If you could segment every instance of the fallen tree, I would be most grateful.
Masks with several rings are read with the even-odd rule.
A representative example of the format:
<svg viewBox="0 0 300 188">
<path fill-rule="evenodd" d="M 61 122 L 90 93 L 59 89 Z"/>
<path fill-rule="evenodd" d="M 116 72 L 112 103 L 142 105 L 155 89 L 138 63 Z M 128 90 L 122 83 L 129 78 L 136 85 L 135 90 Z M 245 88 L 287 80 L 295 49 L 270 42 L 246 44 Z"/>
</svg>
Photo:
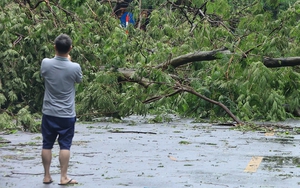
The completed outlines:
<svg viewBox="0 0 300 188">
<path fill-rule="evenodd" d="M 169 113 L 176 113 L 191 118 L 203 117 L 222 121 L 229 118 L 220 104 L 225 104 L 233 113 L 243 121 L 255 120 L 272 121 L 284 120 L 293 116 L 284 109 L 284 104 L 288 104 L 291 112 L 299 106 L 298 94 L 299 76 L 296 69 L 287 69 L 283 71 L 276 69 L 268 69 L 262 62 L 261 57 L 268 54 L 289 54 L 296 57 L 299 51 L 297 43 L 297 31 L 293 25 L 298 14 L 294 11 L 296 4 L 285 2 L 286 7 L 275 17 L 270 16 L 270 11 L 265 11 L 261 3 L 235 0 L 230 2 L 226 0 L 201 2 L 194 0 L 189 1 L 190 5 L 176 5 L 175 1 L 135 1 L 131 3 L 136 18 L 140 10 L 139 2 L 154 6 L 146 33 L 132 27 L 128 27 L 128 33 L 119 26 L 119 21 L 112 15 L 113 7 L 120 0 L 46 1 L 1 1 L 0 8 L 5 16 L 0 17 L 4 29 L 1 33 L 1 42 L 4 50 L 1 54 L 0 75 L 0 128 L 17 127 L 6 123 L 17 118 L 25 125 L 30 125 L 29 119 L 37 119 L 30 114 L 41 113 L 44 86 L 39 73 L 40 62 L 43 57 L 52 57 L 54 53 L 53 41 L 59 33 L 66 33 L 72 37 L 74 44 L 71 54 L 73 60 L 83 66 L 84 81 L 78 85 L 76 94 L 77 114 L 81 116 L 81 120 L 91 120 L 100 116 L 118 112 L 121 118 L 134 114 L 139 115 L 155 114 L 159 118 Z M 293 66 L 298 63 L 291 64 L 278 60 L 273 66 Z M 101 70 L 100 66 L 115 67 L 115 70 Z M 194 90 L 184 90 L 176 85 L 190 87 Z M 218 49 L 227 46 L 230 52 L 226 49 Z M 142 103 L 146 101 L 152 104 Z M 210 99 L 215 101 L 206 102 Z"/>
<path fill-rule="evenodd" d="M 209 61 L 219 59 L 225 55 L 230 54 L 230 51 L 225 48 L 220 49 L 209 51 L 198 51 L 194 53 L 185 54 L 174 58 L 153 68 L 159 69 L 160 68 L 164 70 L 170 66 L 174 68 L 190 63 L 197 61 Z M 238 124 L 243 124 L 225 105 L 220 102 L 211 99 L 197 92 L 190 86 L 179 83 L 181 82 L 178 78 L 171 75 L 171 76 L 175 81 L 176 84 L 173 87 L 174 92 L 168 94 L 155 96 L 143 101 L 144 104 L 151 103 L 159 100 L 163 98 L 169 97 L 185 92 L 192 94 L 202 99 L 220 107 Z M 118 72 L 122 74 L 121 79 L 123 81 L 135 82 L 147 88 L 153 82 L 147 78 L 140 78 L 138 79 L 134 78 L 135 70 L 119 69 L 118 68 Z"/>
</svg>

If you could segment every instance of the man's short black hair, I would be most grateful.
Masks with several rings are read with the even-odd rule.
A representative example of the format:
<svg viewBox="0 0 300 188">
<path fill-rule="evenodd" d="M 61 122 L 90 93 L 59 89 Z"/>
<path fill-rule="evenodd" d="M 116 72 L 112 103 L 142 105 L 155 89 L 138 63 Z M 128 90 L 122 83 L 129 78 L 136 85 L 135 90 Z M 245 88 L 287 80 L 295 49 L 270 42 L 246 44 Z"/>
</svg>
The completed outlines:
<svg viewBox="0 0 300 188">
<path fill-rule="evenodd" d="M 72 42 L 71 38 L 67 35 L 66 34 L 62 34 L 57 37 L 56 38 L 54 42 L 55 46 L 56 46 L 56 50 L 60 53 L 65 54 L 69 52 L 71 45 L 72 47 Z"/>
</svg>

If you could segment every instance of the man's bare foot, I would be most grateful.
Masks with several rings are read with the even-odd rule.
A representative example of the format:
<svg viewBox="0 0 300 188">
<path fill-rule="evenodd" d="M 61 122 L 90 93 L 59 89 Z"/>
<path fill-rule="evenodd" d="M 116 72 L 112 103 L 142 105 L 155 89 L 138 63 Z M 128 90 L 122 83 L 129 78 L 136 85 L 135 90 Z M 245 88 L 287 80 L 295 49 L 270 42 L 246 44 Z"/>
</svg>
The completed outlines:
<svg viewBox="0 0 300 188">
<path fill-rule="evenodd" d="M 53 181 L 51 177 L 44 177 L 43 182 L 43 184 L 51 184 Z"/>
<path fill-rule="evenodd" d="M 65 185 L 74 184 L 78 184 L 78 182 L 76 180 L 70 179 L 64 182 L 61 181 L 59 184 L 60 185 Z"/>
</svg>

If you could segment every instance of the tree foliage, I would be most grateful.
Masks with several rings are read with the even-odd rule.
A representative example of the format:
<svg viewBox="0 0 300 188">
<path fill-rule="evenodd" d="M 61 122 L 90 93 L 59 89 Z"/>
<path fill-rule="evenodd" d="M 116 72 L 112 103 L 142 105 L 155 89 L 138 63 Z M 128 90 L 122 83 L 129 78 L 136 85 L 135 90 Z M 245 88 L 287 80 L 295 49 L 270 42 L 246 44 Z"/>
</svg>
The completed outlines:
<svg viewBox="0 0 300 188">
<path fill-rule="evenodd" d="M 287 0 L 257 1 L 221 0 L 216 1 L 192 0 L 179 2 L 170 0 L 151 3 L 153 1 L 142 1 L 144 6 L 153 6 L 146 32 L 137 29 L 132 25 L 125 29 L 119 26 L 119 20 L 112 15 L 114 3 L 107 1 L 85 0 L 13 1 L 1 0 L 0 5 L 0 60 L 0 129 L 11 125 L 6 125 L 8 118 L 18 119 L 29 127 L 36 125 L 30 119 L 29 115 L 41 112 L 42 101 L 44 89 L 39 70 L 41 61 L 44 57 L 54 57 L 53 41 L 58 34 L 67 33 L 73 40 L 72 60 L 81 64 L 84 75 L 84 82 L 77 86 L 77 114 L 81 120 L 90 120 L 96 117 L 110 115 L 116 117 L 124 117 L 132 114 L 145 115 L 150 113 L 159 114 L 177 113 L 182 116 L 227 121 L 229 118 L 222 108 L 189 93 L 182 92 L 171 96 L 174 91 L 174 84 L 179 83 L 191 87 L 200 94 L 225 105 L 238 117 L 243 121 L 260 120 L 275 121 L 293 117 L 292 112 L 299 107 L 299 71 L 298 67 L 270 68 L 265 67 L 262 61 L 264 57 L 293 57 L 299 54 L 299 25 L 300 2 Z M 198 51 L 209 51 L 226 47 L 231 53 L 227 55 L 220 54 L 217 59 L 209 61 L 193 61 L 177 67 L 157 68 L 158 65 L 180 56 Z M 139 1 L 135 0 L 131 4 L 136 21 L 139 15 Z M 134 70 L 128 78 L 119 69 Z M 151 103 L 144 103 L 147 99 L 167 95 Z M 147 86 L 141 84 L 140 80 L 147 81 Z M 288 105 L 289 111 L 285 110 Z"/>
</svg>

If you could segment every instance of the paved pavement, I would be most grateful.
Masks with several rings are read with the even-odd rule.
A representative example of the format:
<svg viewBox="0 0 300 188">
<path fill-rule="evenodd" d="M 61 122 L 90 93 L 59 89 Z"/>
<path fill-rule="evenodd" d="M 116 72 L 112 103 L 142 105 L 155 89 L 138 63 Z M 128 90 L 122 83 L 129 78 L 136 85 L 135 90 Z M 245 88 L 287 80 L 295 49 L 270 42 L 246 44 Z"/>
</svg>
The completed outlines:
<svg viewBox="0 0 300 188">
<path fill-rule="evenodd" d="M 76 132 L 71 152 L 69 175 L 80 183 L 74 187 L 93 188 L 119 188 L 123 187 L 142 188 L 183 188 L 187 187 L 200 188 L 286 188 L 300 187 L 300 160 L 299 135 L 288 136 L 268 135 L 261 132 L 244 132 L 232 130 L 230 126 L 220 126 L 203 123 L 193 123 L 189 120 L 179 120 L 175 122 L 160 124 L 147 124 L 145 119 L 131 116 L 130 122 L 134 119 L 136 123 L 113 123 L 105 122 L 90 124 L 77 123 Z M 42 185 L 43 173 L 40 155 L 41 143 L 41 134 L 36 134 L 19 132 L 12 135 L 0 135 L 0 137 L 12 142 L 8 144 L 2 144 L 0 148 L 0 188 L 58 188 L 59 172 L 58 154 L 59 150 L 58 145 L 54 146 L 51 170 L 54 181 L 51 185 Z M 300 121 L 291 121 L 284 124 L 294 126 L 300 126 Z"/>
</svg>

